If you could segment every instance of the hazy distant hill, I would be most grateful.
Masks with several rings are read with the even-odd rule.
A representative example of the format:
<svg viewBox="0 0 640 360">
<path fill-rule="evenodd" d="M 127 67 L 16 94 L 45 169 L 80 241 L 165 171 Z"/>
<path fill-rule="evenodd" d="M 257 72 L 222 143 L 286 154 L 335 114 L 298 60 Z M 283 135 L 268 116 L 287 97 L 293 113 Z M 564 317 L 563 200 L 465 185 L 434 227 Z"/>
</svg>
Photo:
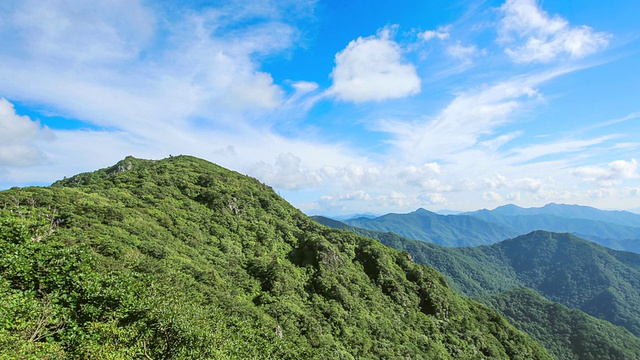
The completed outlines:
<svg viewBox="0 0 640 360">
<path fill-rule="evenodd" d="M 363 218 L 367 218 L 371 219 L 380 216 L 375 214 L 369 213 L 353 213 L 355 214 L 350 214 L 331 217 L 334 219 L 339 221 L 343 221 L 352 219 Z"/>
<path fill-rule="evenodd" d="M 477 358 L 550 359 L 548 352 L 489 308 L 455 294 L 438 271 L 414 263 L 408 254 L 393 250 L 371 239 L 319 225 L 284 201 L 270 188 L 256 180 L 192 157 L 179 156 L 157 161 L 128 158 L 109 168 L 74 176 L 49 186 L 0 191 L 0 359 L 440 359 Z"/>
<path fill-rule="evenodd" d="M 634 227 L 640 227 L 640 215 L 626 211 L 620 211 L 602 210 L 595 208 L 586 206 L 550 203 L 542 207 L 523 208 L 512 204 L 501 206 L 493 210 L 486 210 L 494 214 L 511 216 L 518 215 L 554 215 L 565 218 L 593 220 Z M 476 212 L 467 212 L 471 215 Z"/>
<path fill-rule="evenodd" d="M 407 237 L 446 246 L 471 246 L 483 244 L 489 244 L 518 235 L 519 233 L 502 225 L 496 224 L 469 215 L 442 215 L 422 209 L 406 214 L 388 214 L 373 219 L 361 218 L 345 220 L 346 224 L 371 230 L 392 232 Z"/>
<path fill-rule="evenodd" d="M 446 246 L 473 246 L 491 244 L 510 238 L 538 230 L 543 230 L 562 233 L 566 232 L 613 249 L 640 253 L 640 215 L 624 211 L 604 211 L 589 207 L 574 205 L 550 204 L 540 208 L 523 208 L 513 205 L 505 205 L 492 210 L 483 210 L 453 215 L 442 215 L 422 209 L 406 214 L 389 214 L 377 217 L 355 218 L 343 220 L 346 224 L 365 229 L 386 232 L 393 232 L 405 237 Z"/>
<path fill-rule="evenodd" d="M 353 227 L 328 218 L 313 217 L 317 221 L 329 226 L 344 229 L 373 238 L 396 249 L 407 251 L 416 262 L 433 266 L 444 274 L 451 286 L 461 293 L 476 297 L 502 311 L 522 330 L 526 331 L 561 359 L 627 359 L 639 356 L 640 339 L 626 331 L 607 322 L 595 318 L 577 309 L 570 310 L 561 305 L 542 299 L 536 292 L 519 290 L 524 287 L 529 287 L 560 303 L 583 309 L 600 318 L 615 321 L 632 329 L 638 334 L 638 316 L 640 309 L 638 281 L 640 268 L 640 255 L 631 253 L 611 250 L 574 237 L 568 234 L 557 234 L 539 231 L 494 245 L 472 248 L 451 248 L 405 238 L 398 235 Z M 607 352 L 609 356 L 602 356 L 604 349 L 615 349 Z M 609 309 L 608 313 L 596 310 Z"/>
<path fill-rule="evenodd" d="M 545 230 L 555 232 L 568 232 L 585 239 L 593 241 L 604 246 L 619 250 L 631 251 L 640 253 L 640 215 L 624 211 L 604 211 L 589 207 L 574 205 L 550 204 L 540 208 L 521 208 L 514 205 L 507 205 L 491 210 L 481 210 L 465 214 L 512 229 L 521 234 L 537 230 Z"/>
</svg>

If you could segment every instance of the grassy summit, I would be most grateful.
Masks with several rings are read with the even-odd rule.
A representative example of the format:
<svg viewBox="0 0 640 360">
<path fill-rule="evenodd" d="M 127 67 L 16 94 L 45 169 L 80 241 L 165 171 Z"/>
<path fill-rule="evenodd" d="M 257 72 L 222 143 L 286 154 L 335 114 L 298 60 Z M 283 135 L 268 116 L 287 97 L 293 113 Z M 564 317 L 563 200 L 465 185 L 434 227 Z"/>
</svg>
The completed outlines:
<svg viewBox="0 0 640 360">
<path fill-rule="evenodd" d="M 410 358 L 439 359 L 546 359 L 551 357 L 543 348 L 486 307 L 456 295 L 437 271 L 414 263 L 408 253 L 391 250 L 374 240 L 321 226 L 285 202 L 265 184 L 197 158 L 181 156 L 155 161 L 127 158 L 112 167 L 71 177 L 44 188 L 37 187 L 0 191 L 0 358 L 82 358 L 223 359 L 227 358 L 322 359 Z"/>
</svg>

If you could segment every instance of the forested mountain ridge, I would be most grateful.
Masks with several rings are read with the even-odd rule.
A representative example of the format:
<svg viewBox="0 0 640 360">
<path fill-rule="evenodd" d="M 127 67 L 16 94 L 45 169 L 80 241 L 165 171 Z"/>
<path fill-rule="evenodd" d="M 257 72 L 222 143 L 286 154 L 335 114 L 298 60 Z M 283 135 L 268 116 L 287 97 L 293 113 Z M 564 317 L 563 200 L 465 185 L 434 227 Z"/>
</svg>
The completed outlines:
<svg viewBox="0 0 640 360">
<path fill-rule="evenodd" d="M 512 212 L 507 215 L 500 208 L 491 211 L 483 210 L 467 214 L 514 230 L 519 234 L 524 234 L 537 230 L 544 230 L 554 232 L 567 232 L 577 236 L 617 250 L 640 252 L 640 221 L 636 222 L 631 221 L 635 214 L 620 212 L 612 214 L 603 211 L 583 214 L 580 210 L 573 214 L 571 211 L 542 213 L 533 212 L 529 213 L 527 208 Z M 602 214 L 602 219 L 598 219 L 598 214 Z M 580 218 L 576 216 L 585 216 L 585 218 Z M 628 214 L 631 216 L 623 216 Z"/>
<path fill-rule="evenodd" d="M 612 210 L 602 210 L 587 206 L 550 203 L 540 207 L 524 208 L 511 204 L 498 207 L 492 210 L 480 210 L 473 212 L 467 212 L 463 214 L 472 215 L 475 213 L 487 211 L 491 213 L 505 216 L 530 215 L 553 215 L 568 219 L 582 219 L 600 221 L 627 226 L 636 227 L 640 227 L 640 215 L 626 211 Z"/>
<path fill-rule="evenodd" d="M 551 302 L 533 290 L 525 288 L 521 288 L 494 295 L 482 297 L 480 301 L 499 311 L 508 318 L 510 322 L 529 334 L 539 341 L 558 359 L 593 360 L 616 359 L 640 359 L 640 339 L 636 337 L 627 330 L 600 319 L 595 318 L 580 310 L 568 308 L 556 302 Z"/>
<path fill-rule="evenodd" d="M 342 221 L 349 225 L 370 230 L 395 233 L 408 238 L 448 246 L 474 246 L 491 244 L 538 230 L 562 233 L 566 232 L 613 249 L 640 253 L 640 215 L 624 211 L 605 211 L 583 206 L 558 204 L 551 203 L 539 208 L 522 208 L 515 205 L 505 205 L 492 210 L 484 210 L 451 215 L 441 215 L 422 209 L 404 214 L 392 213 L 372 218 L 357 218 Z"/>
<path fill-rule="evenodd" d="M 364 359 L 368 358 L 547 359 L 551 356 L 539 345 L 483 305 L 456 295 L 437 271 L 414 263 L 409 254 L 392 250 L 371 239 L 319 225 L 281 199 L 269 187 L 250 178 L 193 157 L 182 156 L 156 161 L 127 158 L 110 168 L 65 179 L 49 187 L 14 188 L 0 193 L 0 358 L 80 358 L 87 359 L 126 358 L 180 359 L 193 358 Z"/>
<path fill-rule="evenodd" d="M 472 216 L 462 215 L 440 215 L 421 208 L 413 212 L 405 214 L 389 214 L 374 218 L 361 218 L 345 220 L 344 223 L 353 226 L 378 231 L 386 231 L 393 232 L 402 236 L 446 246 L 473 246 L 483 244 L 490 244 L 500 240 L 505 239 L 519 235 L 519 233 L 502 225 L 498 225 Z"/>
<path fill-rule="evenodd" d="M 554 355 L 561 359 L 628 359 L 640 358 L 640 339 L 624 329 L 593 317 L 614 321 L 637 333 L 637 321 L 640 310 L 637 282 L 640 277 L 640 254 L 611 250 L 566 234 L 556 234 L 540 231 L 488 246 L 469 248 L 449 248 L 430 243 L 404 238 L 396 234 L 379 232 L 358 228 L 324 217 L 313 217 L 317 221 L 331 227 L 344 229 L 373 238 L 391 247 L 408 252 L 416 262 L 432 266 L 444 274 L 449 284 L 460 293 L 476 298 L 500 311 L 522 330 L 527 332 L 543 344 Z M 566 308 L 559 303 L 589 312 L 592 317 L 579 310 Z M 553 299 L 556 303 L 542 298 L 538 293 Z M 613 349 L 604 356 L 602 351 L 609 348 Z M 534 289 L 538 292 L 522 290 L 526 287 Z"/>
</svg>

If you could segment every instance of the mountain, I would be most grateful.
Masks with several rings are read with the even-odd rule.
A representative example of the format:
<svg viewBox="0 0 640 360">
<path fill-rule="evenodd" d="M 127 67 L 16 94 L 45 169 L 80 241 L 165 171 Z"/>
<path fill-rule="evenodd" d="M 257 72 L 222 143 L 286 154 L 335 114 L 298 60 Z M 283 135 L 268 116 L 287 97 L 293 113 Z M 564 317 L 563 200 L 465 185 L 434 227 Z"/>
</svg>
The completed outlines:
<svg viewBox="0 0 640 360">
<path fill-rule="evenodd" d="M 409 239 L 391 232 L 382 232 L 354 227 L 326 217 L 314 216 L 314 220 L 326 226 L 338 229 L 344 229 L 376 240 L 392 248 L 405 251 L 412 256 L 416 263 L 424 264 L 437 269 L 445 276 L 449 285 L 459 293 L 469 296 L 480 296 L 504 291 L 524 286 L 521 282 L 515 278 L 515 274 L 507 272 L 501 262 L 481 261 L 460 251 L 467 248 L 457 248 L 447 247 L 427 242 Z"/>
<path fill-rule="evenodd" d="M 627 226 L 636 227 L 640 226 L 640 215 L 626 211 L 620 211 L 602 210 L 586 206 L 550 203 L 542 207 L 522 208 L 515 205 L 505 205 L 497 208 L 491 211 L 492 213 L 511 216 L 516 215 L 553 215 L 565 218 L 574 219 L 582 219 L 600 221 Z M 469 215 L 474 213 L 465 213 Z"/>
<path fill-rule="evenodd" d="M 549 301 L 533 290 L 524 288 L 513 290 L 496 295 L 483 297 L 480 301 L 499 311 L 507 317 L 511 323 L 540 341 L 557 359 L 591 360 L 622 359 L 637 359 L 640 355 L 640 340 L 625 329 L 613 325 L 606 321 L 594 318 L 579 310 L 568 308 L 560 304 Z"/>
<path fill-rule="evenodd" d="M 568 232 L 580 237 L 614 249 L 640 253 L 640 215 L 624 211 L 605 211 L 583 206 L 556 204 L 551 203 L 540 208 L 521 208 L 514 205 L 507 205 L 491 210 L 481 210 L 464 214 L 511 229 L 520 234 L 524 234 L 537 230 L 545 230 L 555 232 Z"/>
<path fill-rule="evenodd" d="M 408 252 L 416 262 L 431 266 L 443 273 L 450 285 L 460 293 L 473 297 L 501 312 L 516 326 L 533 337 L 559 359 L 627 359 L 640 357 L 637 320 L 640 313 L 638 278 L 640 268 L 640 255 L 632 253 L 611 250 L 577 238 L 569 234 L 557 234 L 540 231 L 488 246 L 469 248 L 451 248 L 405 238 L 393 233 L 386 233 L 353 227 L 327 218 L 313 217 L 317 221 L 331 227 L 343 229 L 373 238 L 391 247 Z M 610 349 L 608 357 L 602 356 L 602 350 L 596 349 Z M 625 326 L 628 330 L 612 325 L 610 321 Z M 526 286 L 536 291 L 523 290 Z M 568 305 L 575 309 L 566 309 Z"/>
<path fill-rule="evenodd" d="M 384 232 L 392 232 L 408 238 L 424 241 L 446 246 L 474 246 L 491 244 L 538 230 L 543 230 L 562 233 L 566 232 L 613 249 L 640 253 L 640 215 L 625 211 L 605 211 L 585 206 L 556 204 L 551 203 L 539 208 L 522 208 L 512 204 L 499 207 L 493 210 L 481 210 L 453 215 L 442 215 L 421 209 L 405 214 L 388 214 L 374 218 L 368 217 L 353 218 L 342 220 L 347 224 L 355 227 Z"/>
<path fill-rule="evenodd" d="M 333 216 L 332 218 L 336 220 L 341 221 L 352 219 L 361 218 L 370 218 L 370 219 L 380 216 L 372 213 L 357 213 L 355 214 L 350 214 L 339 216 Z"/>
<path fill-rule="evenodd" d="M 402 236 L 446 246 L 471 246 L 483 244 L 489 244 L 518 235 L 519 233 L 514 230 L 501 225 L 492 223 L 476 217 L 467 215 L 441 215 L 422 209 L 406 214 L 389 214 L 372 219 L 366 218 L 349 219 L 343 222 L 349 225 L 366 229 L 387 232 L 392 232 Z"/>
<path fill-rule="evenodd" d="M 409 252 L 416 262 L 434 267 L 445 275 L 454 288 L 470 296 L 489 295 L 519 287 L 531 288 L 550 300 L 572 308 L 580 309 L 589 314 L 626 328 L 637 336 L 640 336 L 640 263 L 640 254 L 612 250 L 578 238 L 570 234 L 560 234 L 543 231 L 536 231 L 531 233 L 488 246 L 470 248 L 444 249 L 435 253 L 421 242 L 403 243 L 390 246 Z"/>
<path fill-rule="evenodd" d="M 279 358 L 355 359 L 384 358 L 476 359 L 481 358 L 550 359 L 550 355 L 538 344 L 483 305 L 455 294 L 438 271 L 416 264 L 407 253 L 393 250 L 372 239 L 322 226 L 299 212 L 261 182 L 192 157 L 179 156 L 157 161 L 127 158 L 110 168 L 82 174 L 55 183 L 50 187 L 13 188 L 0 194 L 0 358 L 62 359 L 66 358 L 227 359 Z"/>
<path fill-rule="evenodd" d="M 581 239 L 569 234 L 559 234 L 542 231 L 537 231 L 532 233 L 498 243 L 489 248 L 465 249 L 467 253 L 481 261 L 492 260 L 500 263 L 527 287 L 534 289 L 547 298 L 573 308 L 578 308 L 589 314 L 626 328 L 636 335 L 640 335 L 640 254 L 615 251 Z"/>
</svg>

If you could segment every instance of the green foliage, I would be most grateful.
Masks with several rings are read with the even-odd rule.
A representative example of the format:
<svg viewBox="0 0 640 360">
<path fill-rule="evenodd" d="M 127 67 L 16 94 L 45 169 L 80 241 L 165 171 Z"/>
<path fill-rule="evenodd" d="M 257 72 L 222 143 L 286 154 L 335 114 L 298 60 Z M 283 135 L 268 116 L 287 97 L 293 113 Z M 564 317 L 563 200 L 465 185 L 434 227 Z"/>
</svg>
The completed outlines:
<svg viewBox="0 0 640 360">
<path fill-rule="evenodd" d="M 525 359 L 550 358 L 544 349 L 488 308 L 456 295 L 437 271 L 415 264 L 406 253 L 396 252 L 368 238 L 320 226 L 286 203 L 266 185 L 196 158 L 182 156 L 156 161 L 127 158 L 113 167 L 56 182 L 52 187 L 16 189 L 0 192 L 0 287 L 0 358 L 41 358 L 264 359 L 298 359 L 302 358 L 333 359 L 401 358 L 460 359 L 504 358 Z"/>
<path fill-rule="evenodd" d="M 481 298 L 481 301 L 504 314 L 510 322 L 540 341 L 555 356 L 559 359 L 603 360 L 612 359 L 636 359 L 640 353 L 640 340 L 625 329 L 599 319 L 594 318 L 581 311 L 568 308 L 560 304 L 549 301 L 531 289 L 516 289 L 505 293 Z"/>
<path fill-rule="evenodd" d="M 640 333 L 640 270 L 628 265 L 640 261 L 640 254 L 620 253 L 577 238 L 569 234 L 558 234 L 541 231 L 536 232 L 497 244 L 491 249 L 481 249 L 483 254 L 491 256 L 496 262 L 500 262 L 514 271 L 523 285 L 537 291 L 551 301 L 559 302 L 569 307 L 581 309 L 589 314 L 626 328 L 638 337 Z"/>
<path fill-rule="evenodd" d="M 405 251 L 418 263 L 434 267 L 444 275 L 451 286 L 460 293 L 478 298 L 504 314 L 513 324 L 533 337 L 560 359 L 598 358 L 596 347 L 603 349 L 617 348 L 623 343 L 622 352 L 602 350 L 612 358 L 637 358 L 640 354 L 637 350 L 639 339 L 610 324 L 622 325 L 637 336 L 640 310 L 640 255 L 608 249 L 567 234 L 557 234 L 540 231 L 492 245 L 473 248 L 448 248 L 429 243 L 407 239 L 392 233 L 384 233 L 352 227 L 337 221 L 316 216 L 315 220 L 332 227 L 344 229 L 373 238 L 393 248 Z M 571 337 L 571 341 L 559 340 L 568 334 L 583 334 Z M 555 302 L 543 301 L 538 293 Z M 538 291 L 513 290 L 526 287 Z M 610 322 L 595 319 L 583 312 Z M 574 308 L 570 310 L 557 303 Z M 501 305 L 508 300 L 508 307 Z M 637 356 L 625 356 L 633 353 Z"/>
</svg>

